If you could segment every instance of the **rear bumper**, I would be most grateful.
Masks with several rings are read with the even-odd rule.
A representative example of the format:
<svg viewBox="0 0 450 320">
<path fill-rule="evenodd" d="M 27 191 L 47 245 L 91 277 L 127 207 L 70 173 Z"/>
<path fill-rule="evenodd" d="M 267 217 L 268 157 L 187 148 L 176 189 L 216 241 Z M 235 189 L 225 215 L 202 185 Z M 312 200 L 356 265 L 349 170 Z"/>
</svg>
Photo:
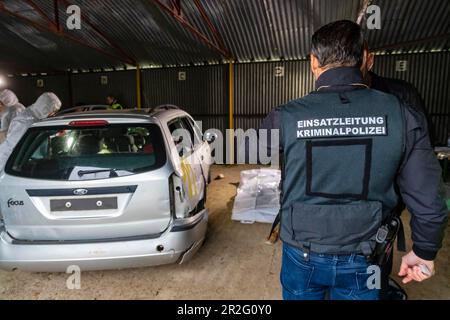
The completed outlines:
<svg viewBox="0 0 450 320">
<path fill-rule="evenodd" d="M 11 238 L 4 229 L 0 231 L 0 268 L 6 270 L 13 270 L 17 269 L 36 272 L 66 272 L 69 266 L 78 266 L 81 271 L 129 268 L 160 265 L 178 262 L 182 263 L 189 260 L 202 244 L 206 233 L 208 217 L 208 213 L 206 209 L 193 217 L 185 219 L 178 219 L 173 222 L 166 232 L 162 233 L 158 238 L 121 241 L 70 243 L 24 243 L 18 242 Z M 162 251 L 160 245 L 164 247 Z"/>
</svg>

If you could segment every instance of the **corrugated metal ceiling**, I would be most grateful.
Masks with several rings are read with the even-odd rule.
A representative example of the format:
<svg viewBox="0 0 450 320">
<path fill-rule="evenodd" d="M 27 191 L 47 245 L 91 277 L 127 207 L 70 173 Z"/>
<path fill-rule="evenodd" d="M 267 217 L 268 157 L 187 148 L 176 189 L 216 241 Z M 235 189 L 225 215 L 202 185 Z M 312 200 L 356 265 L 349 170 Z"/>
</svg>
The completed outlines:
<svg viewBox="0 0 450 320">
<path fill-rule="evenodd" d="M 49 31 L 20 20 L 4 12 L 0 13 L 0 71 L 13 73 L 81 69 L 120 68 L 127 62 L 131 64 L 138 63 L 142 66 L 164 66 L 223 62 L 226 58 L 198 38 L 152 0 L 83 0 L 73 1 L 58 0 L 60 23 L 63 33 L 79 40 L 82 44 L 69 40 Z M 340 19 L 356 19 L 362 1 L 358 0 L 199 0 L 212 24 L 217 30 L 232 58 L 238 61 L 254 61 L 270 59 L 301 59 L 307 57 L 311 33 L 323 24 Z M 446 0 L 374 0 L 373 3 L 381 7 L 381 30 L 368 30 L 368 37 L 371 47 L 396 51 L 444 50 L 450 48 L 450 2 Z M 26 17 L 36 23 L 49 25 L 49 20 L 54 19 L 54 1 L 44 0 L 3 0 L 5 8 Z M 212 42 L 217 43 L 196 5 L 196 0 L 180 0 L 182 17 L 203 34 Z M 81 30 L 67 30 L 65 23 L 68 16 L 66 10 L 68 2 L 79 5 L 83 16 L 92 22 L 93 27 L 83 21 Z M 49 19 L 43 18 L 31 4 L 36 4 Z M 170 0 L 159 0 L 168 5 Z M 93 29 L 98 29 L 107 39 Z M 391 47 L 399 43 L 400 47 Z M 98 51 L 91 48 L 98 47 Z"/>
<path fill-rule="evenodd" d="M 395 50 L 414 51 L 450 49 L 450 1 L 446 0 L 417 1 L 417 0 L 377 0 L 373 2 L 381 7 L 381 30 L 368 30 L 368 37 L 371 47 L 376 48 L 380 48 L 396 44 L 403 44 L 399 47 L 391 49 Z M 427 41 L 415 42 L 422 39 Z"/>
</svg>

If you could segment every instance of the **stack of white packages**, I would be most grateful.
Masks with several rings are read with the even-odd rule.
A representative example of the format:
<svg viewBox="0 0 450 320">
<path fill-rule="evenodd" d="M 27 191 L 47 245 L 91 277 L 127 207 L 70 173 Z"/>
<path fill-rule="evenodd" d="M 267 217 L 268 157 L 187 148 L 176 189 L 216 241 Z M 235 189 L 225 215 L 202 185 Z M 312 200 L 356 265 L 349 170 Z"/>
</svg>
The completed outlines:
<svg viewBox="0 0 450 320">
<path fill-rule="evenodd" d="M 240 221 L 243 223 L 252 223 L 256 222 L 267 223 L 273 223 L 280 207 L 280 184 L 281 174 L 280 170 L 272 169 L 256 169 L 241 171 L 241 178 L 234 204 L 232 215 L 232 220 Z"/>
</svg>

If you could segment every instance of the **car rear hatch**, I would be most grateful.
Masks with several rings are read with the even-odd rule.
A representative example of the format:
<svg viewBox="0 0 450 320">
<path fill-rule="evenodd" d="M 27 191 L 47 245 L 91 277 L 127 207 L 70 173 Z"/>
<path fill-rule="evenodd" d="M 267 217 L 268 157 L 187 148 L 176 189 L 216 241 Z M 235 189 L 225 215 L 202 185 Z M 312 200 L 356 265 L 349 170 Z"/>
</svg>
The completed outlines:
<svg viewBox="0 0 450 320">
<path fill-rule="evenodd" d="M 121 238 L 156 237 L 166 230 L 171 221 L 169 189 L 169 177 L 172 171 L 166 160 L 166 149 L 161 131 L 157 124 L 146 122 L 121 124 L 119 120 L 109 119 L 105 120 L 93 119 L 92 120 L 72 121 L 61 125 L 33 127 L 28 131 L 14 151 L 8 162 L 0 184 L 0 201 L 7 231 L 14 238 L 20 240 L 43 241 L 75 241 L 108 240 Z"/>
</svg>

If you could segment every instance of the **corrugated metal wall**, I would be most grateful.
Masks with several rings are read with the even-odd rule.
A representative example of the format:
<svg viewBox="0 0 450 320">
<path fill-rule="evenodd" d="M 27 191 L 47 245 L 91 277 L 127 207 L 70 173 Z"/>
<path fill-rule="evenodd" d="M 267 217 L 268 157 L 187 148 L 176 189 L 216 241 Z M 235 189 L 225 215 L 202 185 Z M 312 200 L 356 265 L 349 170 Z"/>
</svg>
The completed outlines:
<svg viewBox="0 0 450 320">
<path fill-rule="evenodd" d="M 35 102 L 36 100 L 42 93 L 51 91 L 58 95 L 64 106 L 65 105 L 70 105 L 69 75 L 59 75 L 55 76 L 41 76 L 19 77 L 7 78 L 7 87 L 15 92 L 23 105 L 28 106 Z M 41 78 L 44 82 L 44 86 L 42 88 L 37 86 L 37 80 Z"/>
<path fill-rule="evenodd" d="M 115 94 L 123 105 L 132 108 L 136 107 L 136 85 L 135 70 L 123 71 L 97 73 L 84 73 L 68 75 L 57 75 L 35 76 L 19 77 L 7 78 L 7 87 L 16 92 L 18 96 L 24 105 L 29 105 L 35 101 L 38 96 L 44 92 L 50 91 L 56 93 L 63 103 L 63 108 L 69 108 L 79 103 L 88 104 L 105 104 L 105 99 L 108 94 Z M 108 83 L 105 85 L 101 85 L 100 78 L 103 74 L 108 77 Z M 44 88 L 37 87 L 37 79 L 44 79 Z M 70 90 L 71 86 L 72 92 Z"/>
<path fill-rule="evenodd" d="M 299 61 L 273 62 L 252 64 L 238 64 L 235 68 L 235 107 L 236 127 L 246 129 L 259 127 L 263 117 L 273 108 L 290 100 L 305 95 L 313 89 L 313 78 L 309 68 L 309 61 L 303 60 Z M 450 132 L 450 51 L 437 53 L 390 55 L 376 56 L 374 71 L 382 76 L 406 80 L 414 85 L 418 90 L 423 98 L 428 112 L 434 125 L 436 143 L 446 143 Z M 396 63 L 399 59 L 408 61 L 407 71 L 402 72 L 396 71 Z M 284 68 L 284 76 L 276 76 L 278 66 Z"/>
<path fill-rule="evenodd" d="M 262 119 L 271 109 L 292 99 L 303 96 L 313 89 L 313 79 L 309 67 L 309 60 L 297 61 L 274 62 L 251 64 L 238 64 L 235 68 L 235 121 L 236 127 L 246 129 L 259 127 Z M 387 77 L 402 79 L 412 83 L 418 90 L 423 98 L 428 112 L 434 125 L 436 143 L 446 143 L 450 132 L 450 81 L 449 77 L 450 67 L 450 52 L 441 52 L 439 53 L 388 55 L 376 56 L 374 71 L 380 75 Z M 396 63 L 400 60 L 407 60 L 407 71 L 401 72 L 396 71 Z M 277 76 L 277 71 L 280 72 L 279 67 L 284 68 L 284 76 Z"/>
<path fill-rule="evenodd" d="M 72 78 L 73 98 L 73 104 L 83 103 L 86 104 L 105 104 L 105 99 L 107 95 L 112 94 L 116 96 L 121 104 L 125 107 L 132 108 L 136 107 L 136 75 L 134 70 L 122 71 L 98 73 L 87 73 L 73 74 Z M 108 80 L 106 85 L 101 84 L 100 76 L 107 76 Z"/>
<path fill-rule="evenodd" d="M 215 128 L 223 130 L 228 127 L 228 65 L 211 65 L 203 66 L 176 68 L 148 69 L 142 70 L 143 107 L 150 107 L 165 103 L 175 104 L 182 107 L 203 123 L 203 129 Z M 313 89 L 313 79 L 309 67 L 309 60 L 238 64 L 234 65 L 234 86 L 235 128 L 258 128 L 263 118 L 271 109 L 292 99 L 305 95 Z M 383 76 L 403 79 L 415 85 L 421 94 L 434 124 L 438 143 L 445 143 L 449 134 L 450 122 L 450 52 L 377 56 L 374 71 Z M 105 96 L 111 93 L 117 94 L 124 105 L 130 107 L 136 106 L 135 70 L 113 72 L 72 74 L 73 99 L 70 103 L 69 78 L 65 75 L 8 78 L 9 87 L 17 92 L 24 104 L 29 105 L 44 91 L 54 91 L 60 96 L 65 106 L 81 103 L 104 103 Z M 408 61 L 407 72 L 396 72 L 396 63 L 399 59 Z M 45 88 L 36 88 L 36 81 L 39 77 L 44 79 Z M 100 75 L 108 75 L 108 85 L 100 85 Z M 178 80 L 179 71 L 186 72 L 186 80 Z M 278 76 L 281 71 L 283 76 Z"/>
<path fill-rule="evenodd" d="M 197 121 L 202 121 L 203 129 L 215 128 L 223 130 L 227 127 L 228 111 L 228 67 L 225 65 L 214 65 L 209 66 L 180 68 L 150 69 L 143 70 L 142 77 L 143 100 L 145 105 L 153 107 L 162 104 L 174 104 L 180 106 L 194 116 Z M 185 72 L 186 80 L 179 80 L 179 72 Z"/>
<path fill-rule="evenodd" d="M 299 61 L 273 62 L 249 64 L 237 64 L 235 67 L 234 95 L 235 111 L 235 127 L 244 129 L 253 128 L 258 128 L 264 116 L 268 114 L 272 108 L 282 104 L 290 100 L 303 96 L 312 90 L 313 86 L 313 79 L 309 65 L 309 61 L 303 60 Z"/>
<path fill-rule="evenodd" d="M 425 102 L 425 106 L 434 125 L 435 137 L 437 143 L 446 143 L 450 132 L 450 80 L 449 76 L 450 70 L 450 52 L 442 52 L 440 53 L 414 54 L 407 54 L 384 56 L 376 56 L 375 61 L 374 71 L 379 74 L 388 77 L 405 80 L 413 84 L 418 90 Z M 402 72 L 396 71 L 396 62 L 402 60 L 407 61 L 407 70 Z"/>
</svg>

